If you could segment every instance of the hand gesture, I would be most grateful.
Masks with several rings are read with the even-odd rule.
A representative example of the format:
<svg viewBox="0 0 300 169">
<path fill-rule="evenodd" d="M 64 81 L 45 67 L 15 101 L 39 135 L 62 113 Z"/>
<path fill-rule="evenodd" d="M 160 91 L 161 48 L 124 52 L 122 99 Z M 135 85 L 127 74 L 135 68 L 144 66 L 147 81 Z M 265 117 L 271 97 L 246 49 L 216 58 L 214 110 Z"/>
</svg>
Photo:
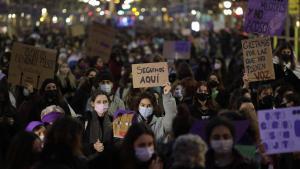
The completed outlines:
<svg viewBox="0 0 300 169">
<path fill-rule="evenodd" d="M 244 88 L 249 88 L 249 78 L 247 73 L 244 73 L 243 78 L 243 84 L 244 82 L 243 87 Z"/>
<path fill-rule="evenodd" d="M 165 84 L 164 87 L 163 92 L 164 90 L 164 94 L 166 94 L 170 93 L 171 89 L 171 84 L 169 82 Z"/>
<path fill-rule="evenodd" d="M 33 90 L 33 85 L 30 83 L 26 82 L 24 85 L 24 87 L 30 92 L 28 93 L 33 93 L 34 89 Z"/>
<path fill-rule="evenodd" d="M 101 152 L 105 151 L 104 150 L 104 146 L 99 140 L 98 138 L 96 143 L 93 144 L 95 145 L 93 145 L 95 150 L 100 153 Z"/>
<path fill-rule="evenodd" d="M 157 157 L 156 159 L 152 160 L 151 165 L 150 163 L 149 169 L 163 169 L 163 164 L 161 160 Z"/>
</svg>

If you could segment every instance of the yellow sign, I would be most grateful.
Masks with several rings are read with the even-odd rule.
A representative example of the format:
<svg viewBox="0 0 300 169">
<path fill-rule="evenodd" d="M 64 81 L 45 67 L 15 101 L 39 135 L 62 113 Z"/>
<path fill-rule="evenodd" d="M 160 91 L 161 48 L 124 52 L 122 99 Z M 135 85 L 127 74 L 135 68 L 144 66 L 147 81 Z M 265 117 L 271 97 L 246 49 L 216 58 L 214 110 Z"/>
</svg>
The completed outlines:
<svg viewBox="0 0 300 169">
<path fill-rule="evenodd" d="M 300 6 L 300 0 L 289 0 L 289 14 L 291 15 L 295 15 L 300 14 L 300 10 L 299 12 Z"/>
</svg>

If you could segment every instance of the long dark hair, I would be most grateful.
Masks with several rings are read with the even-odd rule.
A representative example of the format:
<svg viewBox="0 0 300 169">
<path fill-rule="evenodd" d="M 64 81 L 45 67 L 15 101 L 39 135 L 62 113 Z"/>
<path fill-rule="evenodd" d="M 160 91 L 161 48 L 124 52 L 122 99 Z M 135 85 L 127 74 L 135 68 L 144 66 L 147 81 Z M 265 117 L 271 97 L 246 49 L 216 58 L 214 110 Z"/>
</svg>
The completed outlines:
<svg viewBox="0 0 300 169">
<path fill-rule="evenodd" d="M 81 138 L 83 131 L 83 127 L 81 123 L 77 120 L 70 117 L 64 117 L 62 118 L 57 120 L 51 127 L 48 133 L 45 141 L 45 145 L 42 154 L 42 160 L 43 162 L 47 162 L 52 159 L 54 158 L 64 162 L 68 162 L 72 161 L 72 157 L 76 156 L 80 156 L 82 155 L 81 148 Z"/>
<path fill-rule="evenodd" d="M 123 169 L 135 169 L 136 158 L 135 155 L 134 147 L 134 143 L 138 138 L 144 134 L 146 134 L 152 136 L 155 144 L 155 136 L 152 130 L 147 124 L 143 123 L 134 123 L 129 129 L 124 139 L 121 149 L 121 160 Z"/>
<path fill-rule="evenodd" d="M 215 106 L 217 106 L 215 102 L 210 98 L 212 97 L 209 97 L 206 102 L 205 106 L 209 109 L 215 111 L 216 111 L 217 107 Z M 208 91 L 209 96 L 211 96 L 212 91 L 211 91 L 210 87 L 209 87 L 207 82 L 205 81 L 202 81 L 198 82 L 198 84 L 196 90 L 202 86 L 206 86 Z M 194 98 L 194 104 L 196 104 L 198 102 L 196 98 Z"/>
<path fill-rule="evenodd" d="M 39 153 L 35 152 L 33 146 L 35 141 L 39 138 L 33 133 L 23 131 L 19 133 L 13 138 L 13 139 L 9 147 L 6 162 L 6 169 L 27 169 L 32 167 L 37 160 L 38 154 Z"/>
<path fill-rule="evenodd" d="M 137 103 L 134 108 L 134 111 L 137 112 L 139 111 L 139 105 L 142 99 L 149 99 L 153 107 L 153 112 L 155 115 L 159 115 L 160 113 L 159 105 L 158 105 L 155 95 L 151 92 L 147 91 L 142 93 L 141 94 L 138 99 Z"/>
<path fill-rule="evenodd" d="M 274 53 L 274 55 L 278 57 L 279 59 L 279 64 L 282 65 L 283 65 L 283 60 L 282 55 L 281 53 L 283 49 L 289 49 L 291 52 L 290 58 L 289 58 L 291 62 L 291 69 L 294 70 L 296 66 L 294 53 L 291 45 L 289 45 L 291 44 L 287 42 L 283 42 L 279 44 Z"/>
</svg>

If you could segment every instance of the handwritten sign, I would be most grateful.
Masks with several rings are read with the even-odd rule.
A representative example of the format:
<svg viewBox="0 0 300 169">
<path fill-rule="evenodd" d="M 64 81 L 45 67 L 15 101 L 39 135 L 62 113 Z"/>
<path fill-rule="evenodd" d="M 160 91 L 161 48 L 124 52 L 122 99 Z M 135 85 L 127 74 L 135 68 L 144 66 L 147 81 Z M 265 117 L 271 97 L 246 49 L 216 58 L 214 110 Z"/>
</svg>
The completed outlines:
<svg viewBox="0 0 300 169">
<path fill-rule="evenodd" d="M 111 27 L 104 25 L 94 24 L 90 26 L 89 32 L 89 36 L 87 42 L 87 51 L 86 51 L 88 56 L 90 57 L 101 56 L 105 63 L 106 62 L 109 60 L 111 53 L 114 41 L 116 35 L 116 31 Z"/>
<path fill-rule="evenodd" d="M 85 29 L 83 25 L 79 24 L 75 25 L 72 25 L 70 28 L 70 30 L 71 36 L 75 37 L 80 36 L 84 36 L 85 34 Z"/>
<path fill-rule="evenodd" d="M 191 43 L 186 41 L 168 41 L 164 43 L 163 56 L 167 59 L 190 59 L 191 55 Z"/>
<path fill-rule="evenodd" d="M 249 1 L 248 2 L 248 10 L 245 16 L 245 20 L 244 29 L 247 32 L 264 34 L 265 35 L 281 35 L 282 32 L 284 28 L 284 26 L 287 10 L 288 0 L 251 0 Z"/>
<path fill-rule="evenodd" d="M 9 67 L 9 71 L 8 82 L 14 85 L 19 85 L 24 86 L 25 83 L 31 83 L 35 88 L 39 88 L 44 80 L 48 78 L 54 78 L 54 74 L 56 63 L 56 51 L 48 49 L 35 47 L 19 43 L 14 43 L 12 50 L 12 54 Z"/>
<path fill-rule="evenodd" d="M 132 112 L 126 112 L 119 115 L 116 117 L 115 118 L 113 122 L 113 129 L 114 137 L 117 138 L 124 138 L 127 133 L 129 129 L 132 124 L 134 115 L 136 113 Z"/>
<path fill-rule="evenodd" d="M 272 110 L 267 110 L 259 111 L 258 113 L 259 125 L 260 135 L 267 154 L 274 154 L 294 152 L 300 151 L 300 107 L 294 107 L 292 108 L 287 108 Z"/>
<path fill-rule="evenodd" d="M 288 4 L 289 8 L 289 14 L 294 15 L 296 15 L 300 13 L 300 8 L 299 3 L 300 5 L 300 0 L 289 0 L 289 6 Z"/>
<path fill-rule="evenodd" d="M 153 87 L 162 86 L 169 81 L 168 78 L 168 67 L 167 62 L 161 62 L 157 63 L 137 64 L 132 64 L 133 87 L 136 88 Z"/>
<path fill-rule="evenodd" d="M 270 38 L 254 38 L 256 39 L 244 40 L 242 42 L 243 52 L 243 56 L 245 72 L 246 73 L 248 74 L 249 82 L 251 82 L 269 80 L 275 79 L 275 75 L 274 70 L 272 59 L 272 54 L 271 43 Z"/>
</svg>

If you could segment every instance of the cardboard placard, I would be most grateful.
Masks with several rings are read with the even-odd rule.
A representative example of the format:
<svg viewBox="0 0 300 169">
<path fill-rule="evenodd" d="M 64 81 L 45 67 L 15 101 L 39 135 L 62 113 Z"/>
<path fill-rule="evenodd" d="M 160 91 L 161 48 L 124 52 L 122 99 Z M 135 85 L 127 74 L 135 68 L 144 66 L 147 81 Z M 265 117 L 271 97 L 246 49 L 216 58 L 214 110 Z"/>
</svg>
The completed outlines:
<svg viewBox="0 0 300 169">
<path fill-rule="evenodd" d="M 164 58 L 169 59 L 190 59 L 191 55 L 191 43 L 187 41 L 167 41 L 164 43 L 163 54 Z"/>
<path fill-rule="evenodd" d="M 286 108 L 271 110 L 264 110 L 258 112 L 259 125 L 260 135 L 261 139 L 267 154 L 275 154 L 295 152 L 300 152 L 300 107 L 294 107 L 292 108 Z"/>
<path fill-rule="evenodd" d="M 127 133 L 128 130 L 132 124 L 133 119 L 134 115 L 133 113 L 129 114 L 124 114 L 115 118 L 115 120 L 113 122 L 113 129 L 114 137 L 117 138 L 124 138 Z"/>
<path fill-rule="evenodd" d="M 244 30 L 247 32 L 252 33 L 256 33 L 273 36 L 274 35 L 281 35 L 282 32 L 284 28 L 286 15 L 287 13 L 288 0 L 250 0 L 248 3 L 248 10 L 246 13 L 245 17 Z"/>
<path fill-rule="evenodd" d="M 91 57 L 99 56 L 106 62 L 109 60 L 111 53 L 114 41 L 116 35 L 116 31 L 111 27 L 104 25 L 96 24 L 92 24 L 89 30 L 89 36 L 87 42 L 87 51 L 86 51 L 88 56 Z"/>
<path fill-rule="evenodd" d="M 79 24 L 75 25 L 72 25 L 70 28 L 70 30 L 71 36 L 75 37 L 80 36 L 84 36 L 85 34 L 85 29 L 83 25 Z"/>
<path fill-rule="evenodd" d="M 271 80 L 275 79 L 275 75 L 273 63 L 272 58 L 272 51 L 270 38 L 266 37 L 262 38 L 258 38 L 247 40 L 243 40 L 242 42 L 243 52 L 243 56 L 245 72 L 246 73 L 248 74 L 249 82 L 262 81 L 267 80 Z"/>
<path fill-rule="evenodd" d="M 168 67 L 167 62 L 161 62 L 157 63 L 137 64 L 132 64 L 133 87 L 136 88 L 153 87 L 162 86 L 168 82 L 169 82 L 168 75 L 169 75 L 168 71 Z"/>
<path fill-rule="evenodd" d="M 300 0 L 289 0 L 289 14 L 292 15 L 298 15 L 300 11 L 299 12 L 300 9 L 300 5 L 299 7 L 300 1 Z"/>
<path fill-rule="evenodd" d="M 19 85 L 24 86 L 25 83 L 33 84 L 34 88 L 39 89 L 44 80 L 48 78 L 54 78 L 55 69 L 57 57 L 55 50 L 52 50 L 43 48 L 39 48 L 19 43 L 14 43 L 12 50 L 12 53 L 10 61 L 8 77 L 8 82 L 14 85 Z"/>
</svg>

